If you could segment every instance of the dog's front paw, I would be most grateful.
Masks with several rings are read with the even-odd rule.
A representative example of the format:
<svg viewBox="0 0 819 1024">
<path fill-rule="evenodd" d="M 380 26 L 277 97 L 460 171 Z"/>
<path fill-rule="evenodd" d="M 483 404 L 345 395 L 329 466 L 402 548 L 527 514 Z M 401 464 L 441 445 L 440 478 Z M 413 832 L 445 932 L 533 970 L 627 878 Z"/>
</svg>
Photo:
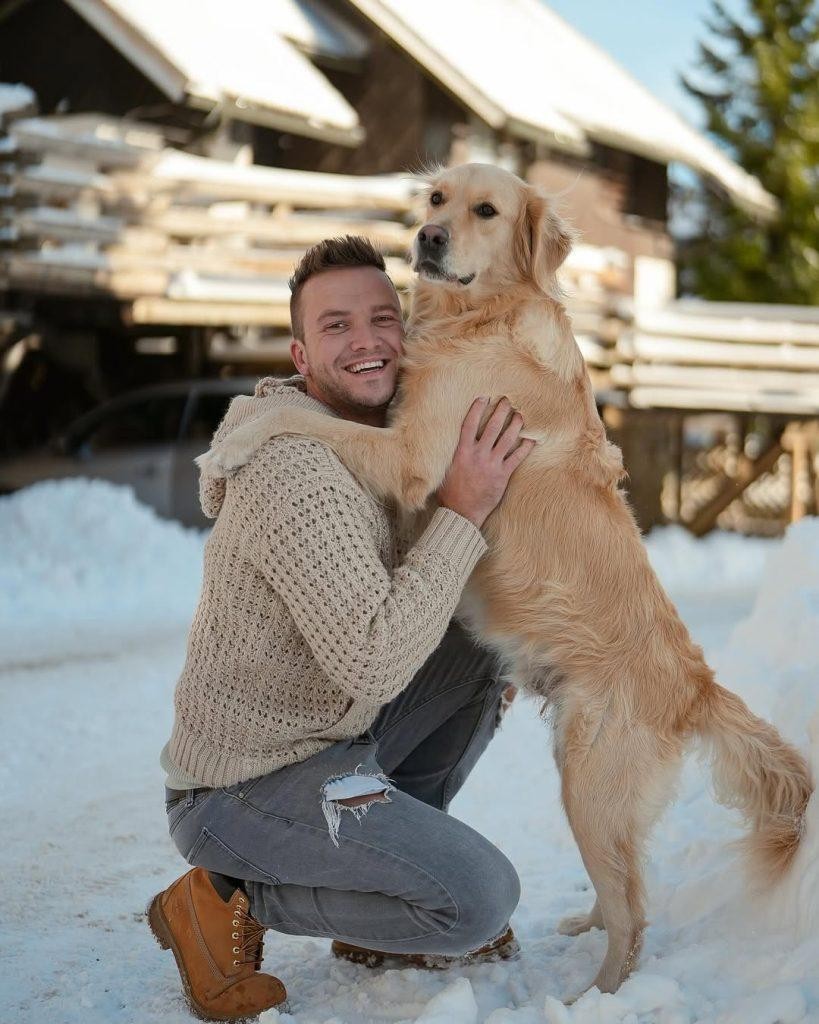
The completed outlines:
<svg viewBox="0 0 819 1024">
<path fill-rule="evenodd" d="M 252 452 L 248 453 L 244 445 L 234 443 L 228 438 L 209 451 L 197 457 L 195 461 L 203 475 L 212 477 L 223 478 L 231 475 L 248 462 Z"/>
</svg>

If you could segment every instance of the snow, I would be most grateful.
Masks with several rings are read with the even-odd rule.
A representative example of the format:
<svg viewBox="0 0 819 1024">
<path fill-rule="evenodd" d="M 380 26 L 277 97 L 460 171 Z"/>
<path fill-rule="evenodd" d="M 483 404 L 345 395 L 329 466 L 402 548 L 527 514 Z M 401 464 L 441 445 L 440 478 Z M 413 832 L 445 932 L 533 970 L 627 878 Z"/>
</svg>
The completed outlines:
<svg viewBox="0 0 819 1024">
<path fill-rule="evenodd" d="M 0 921 L 0 1024 L 180 1024 L 189 1020 L 171 955 L 158 949 L 141 918 L 147 899 L 186 868 L 166 835 L 158 753 L 170 729 L 172 690 L 184 656 L 185 631 L 195 603 L 205 535 L 159 519 L 124 489 L 97 482 L 73 480 L 38 485 L 0 502 L 0 711 L 6 739 L 0 763 L 3 893 Z M 439 972 L 372 970 L 330 959 L 327 942 L 268 933 L 265 967 L 283 979 L 290 993 L 290 1013 L 265 1013 L 260 1024 L 765 1024 L 819 1021 L 819 800 L 809 804 L 803 844 L 791 875 L 776 893 L 755 896 L 746 890 L 732 842 L 743 833 L 736 814 L 713 803 L 707 771 L 693 755 L 686 764 L 678 797 L 656 829 L 647 870 L 650 924 L 639 969 L 614 996 L 591 990 L 569 1007 L 562 1002 L 587 986 L 604 954 L 605 936 L 599 931 L 568 939 L 554 930 L 559 917 L 590 908 L 590 886 L 562 812 L 547 731 L 530 702 L 518 700 L 452 809 L 503 849 L 522 875 L 523 895 L 512 923 L 524 949 L 520 961 Z M 750 541 L 721 534 L 696 542 L 679 529 L 658 530 L 647 540 L 651 560 L 721 679 L 819 762 L 819 718 L 816 714 L 819 654 L 819 520 L 807 519 L 790 529 L 784 541 Z"/>
</svg>

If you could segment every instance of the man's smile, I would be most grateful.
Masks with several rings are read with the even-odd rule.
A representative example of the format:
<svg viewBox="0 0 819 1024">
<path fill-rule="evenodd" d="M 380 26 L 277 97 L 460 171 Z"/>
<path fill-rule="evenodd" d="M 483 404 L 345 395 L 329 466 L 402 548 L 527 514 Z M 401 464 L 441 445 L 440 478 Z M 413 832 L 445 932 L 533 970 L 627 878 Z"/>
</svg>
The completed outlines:
<svg viewBox="0 0 819 1024">
<path fill-rule="evenodd" d="M 375 358 L 377 359 L 360 360 L 345 367 L 346 371 L 355 375 L 374 376 L 380 374 L 386 367 L 390 360 L 383 358 Z"/>
</svg>

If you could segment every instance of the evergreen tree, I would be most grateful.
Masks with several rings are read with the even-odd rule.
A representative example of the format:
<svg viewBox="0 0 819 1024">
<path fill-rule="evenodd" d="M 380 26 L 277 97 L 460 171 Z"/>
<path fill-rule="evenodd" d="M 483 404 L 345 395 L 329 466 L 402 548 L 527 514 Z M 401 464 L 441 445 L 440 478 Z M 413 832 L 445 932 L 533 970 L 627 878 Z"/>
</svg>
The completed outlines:
<svg viewBox="0 0 819 1024">
<path fill-rule="evenodd" d="M 712 0 L 712 9 L 706 23 L 711 39 L 699 44 L 696 79 L 683 78 L 683 86 L 703 104 L 708 130 L 740 166 L 755 176 L 780 204 L 777 215 L 764 224 L 703 185 L 682 207 L 697 225 L 692 238 L 681 246 L 681 283 L 684 290 L 710 299 L 819 305 L 819 0 L 743 0 L 745 10 L 734 18 L 718 0 Z"/>
</svg>

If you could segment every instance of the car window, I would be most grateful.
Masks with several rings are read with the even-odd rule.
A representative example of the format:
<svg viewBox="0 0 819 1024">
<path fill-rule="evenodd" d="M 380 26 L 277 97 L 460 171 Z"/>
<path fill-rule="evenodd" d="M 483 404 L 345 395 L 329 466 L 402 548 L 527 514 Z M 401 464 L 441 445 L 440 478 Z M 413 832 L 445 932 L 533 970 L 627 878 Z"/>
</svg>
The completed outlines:
<svg viewBox="0 0 819 1024">
<path fill-rule="evenodd" d="M 116 409 L 101 417 L 79 442 L 93 452 L 100 452 L 144 445 L 170 443 L 178 439 L 180 426 L 187 399 L 187 395 L 169 395 L 150 398 Z"/>
<path fill-rule="evenodd" d="M 185 439 L 202 441 L 208 444 L 211 440 L 228 407 L 230 402 L 234 396 L 228 393 L 220 392 L 200 392 L 195 397 L 193 407 L 185 432 Z"/>
</svg>

